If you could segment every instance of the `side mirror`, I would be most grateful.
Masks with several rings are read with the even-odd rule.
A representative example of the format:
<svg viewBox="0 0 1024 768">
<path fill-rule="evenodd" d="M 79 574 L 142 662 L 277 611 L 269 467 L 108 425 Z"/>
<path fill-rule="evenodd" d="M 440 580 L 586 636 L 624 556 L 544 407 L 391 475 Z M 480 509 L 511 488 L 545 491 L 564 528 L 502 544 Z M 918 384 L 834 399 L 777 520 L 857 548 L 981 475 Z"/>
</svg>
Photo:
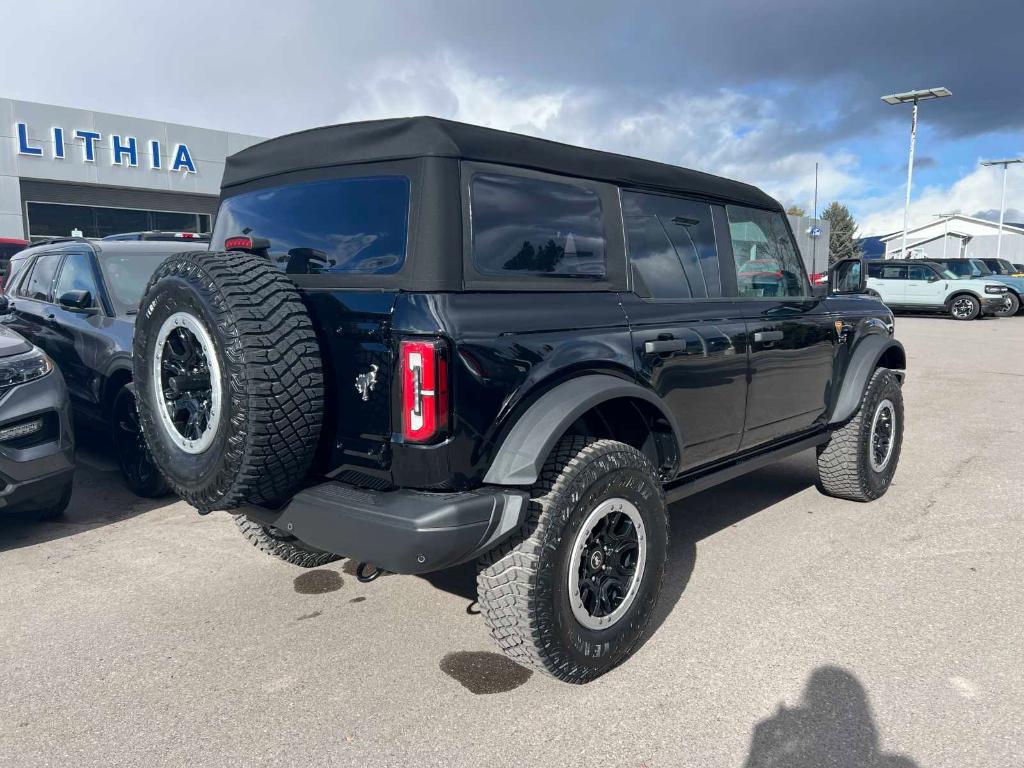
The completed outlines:
<svg viewBox="0 0 1024 768">
<path fill-rule="evenodd" d="M 73 312 L 88 312 L 94 308 L 91 292 L 86 290 L 72 290 L 66 292 L 59 297 L 58 303 L 63 308 Z"/>
<path fill-rule="evenodd" d="M 861 294 L 865 292 L 866 284 L 866 269 L 861 259 L 846 259 L 835 263 L 829 269 L 829 293 L 833 295 L 854 294 Z"/>
<path fill-rule="evenodd" d="M 932 274 L 928 276 L 927 282 L 932 283 L 937 281 L 940 279 L 938 275 Z"/>
</svg>

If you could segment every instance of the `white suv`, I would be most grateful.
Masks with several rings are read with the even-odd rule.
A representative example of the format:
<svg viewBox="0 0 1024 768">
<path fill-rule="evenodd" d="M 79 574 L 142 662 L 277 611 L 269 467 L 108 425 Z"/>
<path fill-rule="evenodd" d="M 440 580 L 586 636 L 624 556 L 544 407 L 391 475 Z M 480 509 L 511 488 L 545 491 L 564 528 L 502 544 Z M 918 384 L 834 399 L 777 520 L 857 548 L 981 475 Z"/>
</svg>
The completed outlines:
<svg viewBox="0 0 1024 768">
<path fill-rule="evenodd" d="M 868 262 L 867 292 L 877 296 L 892 309 L 947 312 L 956 320 L 971 320 L 981 315 L 1001 315 L 1006 313 L 1008 287 L 1000 283 L 983 279 L 958 278 L 956 274 L 932 262 L 916 260 L 886 260 Z"/>
</svg>

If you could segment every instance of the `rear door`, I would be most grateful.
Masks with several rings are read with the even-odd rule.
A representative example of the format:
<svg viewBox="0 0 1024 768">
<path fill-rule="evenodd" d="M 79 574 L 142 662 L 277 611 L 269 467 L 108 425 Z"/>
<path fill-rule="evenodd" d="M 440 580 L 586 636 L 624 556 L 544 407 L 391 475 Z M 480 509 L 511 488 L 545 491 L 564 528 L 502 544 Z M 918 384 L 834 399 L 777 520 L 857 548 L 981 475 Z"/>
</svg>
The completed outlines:
<svg viewBox="0 0 1024 768">
<path fill-rule="evenodd" d="M 827 413 L 838 331 L 823 299 L 812 295 L 805 271 L 783 213 L 730 205 L 726 209 L 737 279 L 737 292 L 750 339 L 750 372 L 745 423 L 741 449 L 746 449 L 790 436 L 822 423 Z"/>
<path fill-rule="evenodd" d="M 868 278 L 867 287 L 877 293 L 885 304 L 898 306 L 905 304 L 906 292 L 906 281 L 907 269 L 905 265 L 895 264 L 886 264 L 882 262 L 871 262 L 868 267 Z"/>
<path fill-rule="evenodd" d="M 56 331 L 55 325 L 56 313 L 53 297 L 53 286 L 63 255 L 59 250 L 38 254 L 27 269 L 31 269 L 19 283 L 9 305 L 12 317 L 9 325 L 49 354 L 53 354 Z"/>
<path fill-rule="evenodd" d="M 394 289 L 408 254 L 411 182 L 405 167 L 376 164 L 372 176 L 357 168 L 332 170 L 332 177 L 313 180 L 268 180 L 265 187 L 226 197 L 220 207 L 211 239 L 213 248 L 222 248 L 228 238 L 243 235 L 266 242 L 265 256 L 301 288 L 321 344 L 326 400 L 320 466 L 327 471 L 345 465 L 376 473 L 388 470 L 392 435 L 391 398 L 394 357 L 391 344 L 391 318 L 398 291 Z"/>
<path fill-rule="evenodd" d="M 683 446 L 681 467 L 684 471 L 732 454 L 738 449 L 743 428 L 747 393 L 747 330 L 727 287 L 723 290 L 719 243 L 726 237 L 724 258 L 728 259 L 728 234 L 723 229 L 724 209 L 706 202 L 657 194 L 623 191 L 621 197 L 628 253 L 631 263 L 634 291 L 622 295 L 623 306 L 629 320 L 637 371 L 669 406 L 682 432 Z"/>
</svg>

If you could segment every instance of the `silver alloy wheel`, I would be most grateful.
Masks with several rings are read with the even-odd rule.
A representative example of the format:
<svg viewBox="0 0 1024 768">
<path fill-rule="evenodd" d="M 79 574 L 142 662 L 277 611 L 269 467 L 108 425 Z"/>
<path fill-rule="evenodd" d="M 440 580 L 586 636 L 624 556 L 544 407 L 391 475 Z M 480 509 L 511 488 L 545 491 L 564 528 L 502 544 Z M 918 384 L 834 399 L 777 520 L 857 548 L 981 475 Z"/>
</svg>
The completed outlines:
<svg viewBox="0 0 1024 768">
<path fill-rule="evenodd" d="M 890 460 L 895 446 L 896 420 L 896 414 L 893 402 L 888 399 L 884 399 L 877 406 L 873 417 L 867 449 L 869 461 L 872 468 L 877 474 L 884 471 Z"/>
<path fill-rule="evenodd" d="M 620 620 L 636 599 L 642 579 L 646 560 L 647 539 L 645 526 L 639 511 L 633 503 L 623 498 L 612 498 L 602 502 L 588 515 L 575 538 L 569 562 L 568 585 L 570 605 L 574 616 L 581 625 L 593 630 L 607 629 Z"/>
<path fill-rule="evenodd" d="M 222 410 L 222 399 L 219 364 L 212 339 L 206 328 L 197 318 L 186 312 L 176 312 L 165 319 L 157 335 L 151 370 L 153 393 L 159 423 L 177 447 L 189 454 L 199 454 L 209 448 L 216 434 Z M 183 389 L 175 385 L 184 380 Z"/>
<path fill-rule="evenodd" d="M 959 319 L 967 318 L 971 315 L 974 309 L 974 302 L 967 297 L 961 296 L 955 300 L 952 306 L 952 313 Z"/>
</svg>

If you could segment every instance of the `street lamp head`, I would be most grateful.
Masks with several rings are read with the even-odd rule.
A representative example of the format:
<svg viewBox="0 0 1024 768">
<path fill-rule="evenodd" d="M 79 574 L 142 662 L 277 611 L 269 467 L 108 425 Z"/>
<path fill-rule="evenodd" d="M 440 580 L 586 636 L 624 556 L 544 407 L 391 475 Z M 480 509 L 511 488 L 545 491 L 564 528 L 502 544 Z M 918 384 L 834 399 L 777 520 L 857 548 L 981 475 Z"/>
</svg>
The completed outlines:
<svg viewBox="0 0 1024 768">
<path fill-rule="evenodd" d="M 986 160 L 980 161 L 980 165 L 988 167 L 991 166 L 1005 166 L 1012 164 L 1024 163 L 1024 157 L 1017 157 L 1019 158 L 1014 158 L 995 160 Z"/>
<path fill-rule="evenodd" d="M 891 105 L 895 105 L 903 103 L 910 103 L 947 97 L 953 94 L 948 88 L 942 87 L 923 89 L 910 91 L 903 93 L 893 94 L 881 97 L 884 102 Z"/>
</svg>

